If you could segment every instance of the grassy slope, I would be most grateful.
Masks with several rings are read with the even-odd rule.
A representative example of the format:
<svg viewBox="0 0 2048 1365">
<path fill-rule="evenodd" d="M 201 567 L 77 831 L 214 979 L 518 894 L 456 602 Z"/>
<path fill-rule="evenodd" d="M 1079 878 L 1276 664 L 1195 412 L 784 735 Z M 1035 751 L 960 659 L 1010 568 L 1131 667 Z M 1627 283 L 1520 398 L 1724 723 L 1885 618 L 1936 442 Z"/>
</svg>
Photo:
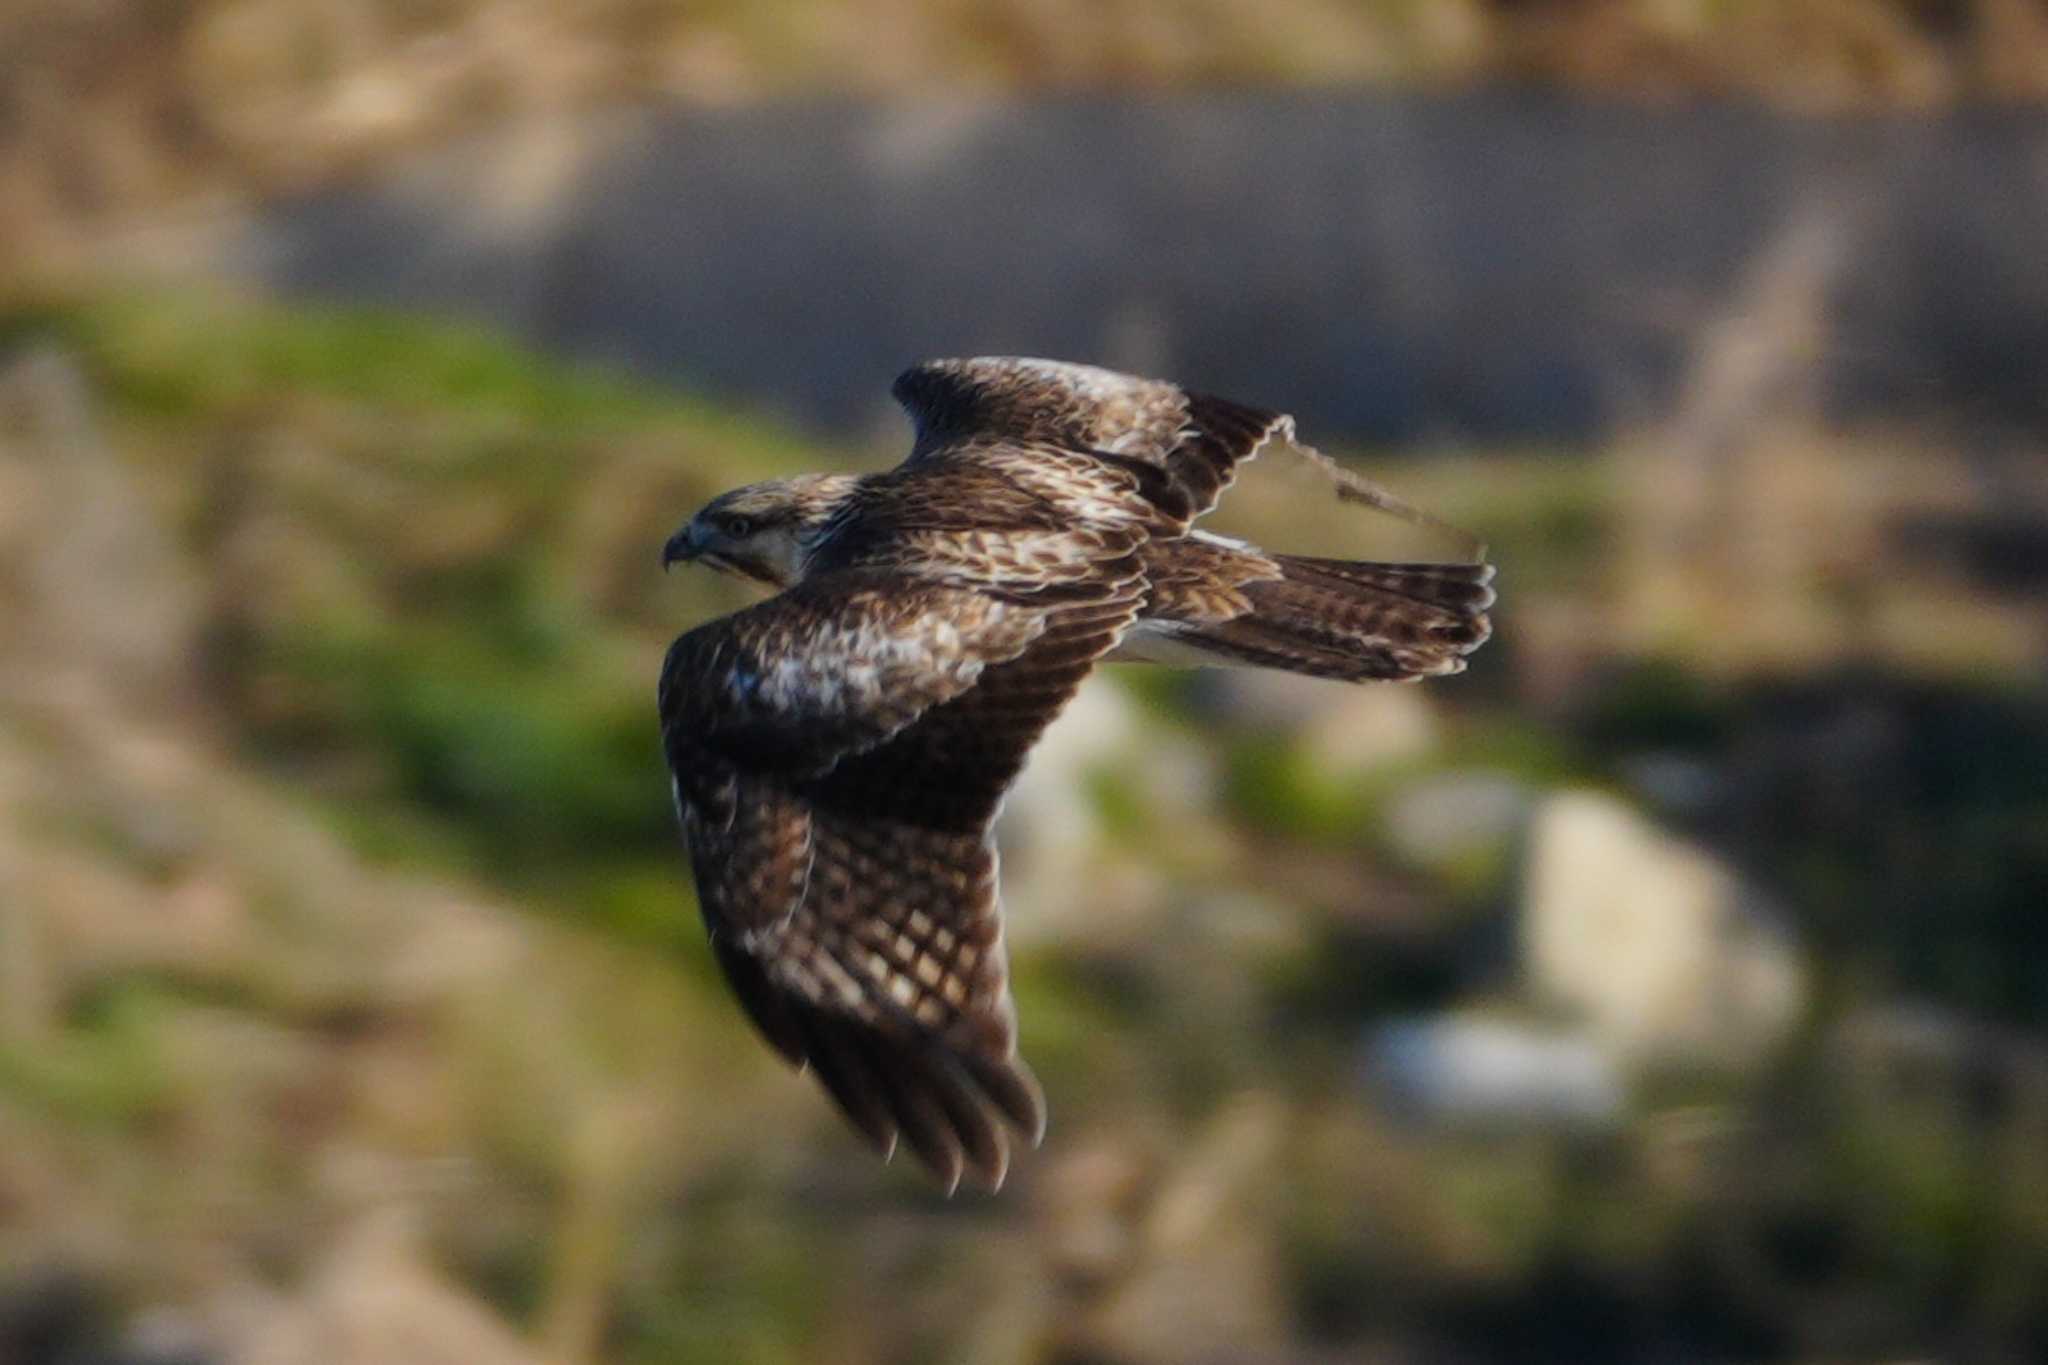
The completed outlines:
<svg viewBox="0 0 2048 1365">
<path fill-rule="evenodd" d="M 1058 942 L 1021 952 L 1025 1044 L 1056 1095 L 1056 1138 L 1002 1203 L 938 1204 L 904 1172 L 879 1178 L 812 1093 L 765 1061 L 709 971 L 674 853 L 648 695 L 661 648 L 677 626 L 741 600 L 705 576 L 658 577 L 653 551 L 679 514 L 716 489 L 763 474 L 856 461 L 686 398 L 552 365 L 476 333 L 361 312 L 286 312 L 210 298 L 65 299 L 0 316 L 0 350 L 52 342 L 82 364 L 119 463 L 138 478 L 198 587 L 199 716 L 183 716 L 170 761 L 136 770 L 125 719 L 40 699 L 0 703 L 0 795 L 10 795 L 32 903 L 49 910 L 41 1015 L 0 1038 L 0 1187 L 26 1212 L 0 1241 L 0 1267 L 64 1244 L 139 1302 L 201 1300 L 217 1284 L 189 1253 L 203 1239 L 229 1269 L 296 1286 L 364 1202 L 335 1164 L 408 1194 L 434 1264 L 533 1334 L 570 1342 L 597 1320 L 619 1361 L 1030 1357 L 1059 1342 L 1080 1353 L 1165 1332 L 1194 1296 L 1251 1341 L 1563 1331 L 1618 1350 L 1642 1332 L 1751 1355 L 1799 1341 L 1809 1302 L 1907 1339 L 1959 1304 L 2010 1340 L 2048 1261 L 2045 1201 L 1985 1184 L 1985 1170 L 2037 1181 L 2024 1114 L 1995 1130 L 2014 1150 L 1986 1166 L 1981 1134 L 1938 1100 L 1881 1111 L 1849 1085 L 1803 1094 L 1796 1125 L 1760 1121 L 1747 1086 L 1711 1082 L 1650 1101 L 1648 1122 L 1611 1139 L 1430 1142 L 1389 1126 L 1346 1085 L 1363 1022 L 1450 999 L 1509 893 L 1507 849 L 1445 868 L 1403 870 L 1371 857 L 1376 805 L 1400 781 L 1437 768 L 1500 768 L 1543 784 L 1674 742 L 1710 753 L 1740 721 L 1740 699 L 1685 678 L 1639 675 L 1586 725 L 1508 710 L 1504 677 L 1476 673 L 1438 748 L 1367 777 L 1332 773 L 1302 736 L 1223 728 L 1183 686 L 1141 673 L 1124 680 L 1162 710 L 1142 723 L 1160 766 L 1219 755 L 1212 794 L 1181 798 L 1099 769 L 1083 786 L 1107 832 L 1077 881 L 1085 913 Z M 1583 593 L 1593 586 L 1614 509 L 1587 465 L 1541 458 L 1400 472 L 1390 483 L 1507 546 L 1523 592 Z M 1241 528 L 1335 537 L 1280 465 L 1244 487 Z M 1782 1229 L 1803 1219 L 1846 1241 L 1830 1280 L 1808 1289 L 1773 1259 Z M 909 1296 L 918 1312 L 880 1324 L 861 1305 Z"/>
<path fill-rule="evenodd" d="M 728 413 L 601 376 L 562 370 L 477 333 L 359 312 L 280 315 L 234 304 L 158 298 L 19 312 L 12 330 L 59 341 L 82 358 L 125 454 L 143 470 L 183 539 L 213 573 L 204 667 L 218 671 L 221 703 L 245 744 L 337 798 L 397 798 L 406 823 L 422 821 L 509 880 L 525 870 L 667 849 L 665 790 L 648 767 L 650 677 L 670 624 L 698 618 L 735 600 L 700 577 L 663 582 L 653 555 L 671 521 L 719 487 L 792 469 L 818 455 Z M 362 831 L 399 837 L 366 814 Z"/>
<path fill-rule="evenodd" d="M 641 98 L 710 102 L 826 94 L 908 95 L 1327 83 L 1432 86 L 1502 80 L 1633 98 L 1748 97 L 1808 108 L 1914 107 L 2039 97 L 2048 78 L 2048 18 L 2025 0 L 1546 0 L 1262 0 L 1243 2 L 1022 0 L 916 5 L 890 0 L 709 4 L 614 0 L 565 5 L 536 0 L 384 0 L 344 6 L 300 0 L 105 0 L 76 4 L 0 1 L 0 242 L 14 259 L 64 257 L 81 227 L 118 227 L 163 204 L 316 183 L 403 145 L 530 113 L 544 117 Z"/>
</svg>

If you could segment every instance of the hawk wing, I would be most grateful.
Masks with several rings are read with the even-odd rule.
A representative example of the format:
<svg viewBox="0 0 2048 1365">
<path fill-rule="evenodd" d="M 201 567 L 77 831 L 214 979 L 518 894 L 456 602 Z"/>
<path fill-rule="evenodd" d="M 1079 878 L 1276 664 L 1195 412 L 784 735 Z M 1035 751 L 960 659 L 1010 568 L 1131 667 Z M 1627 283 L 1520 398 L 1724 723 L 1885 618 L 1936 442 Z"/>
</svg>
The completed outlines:
<svg viewBox="0 0 2048 1365">
<path fill-rule="evenodd" d="M 1043 1097 L 1017 1051 L 998 905 L 992 822 L 1031 745 L 1134 618 L 1144 589 L 1129 541 L 1110 540 L 1091 590 L 1036 603 L 1029 594 L 923 581 L 876 568 L 820 574 L 767 601 L 684 634 L 669 651 L 659 690 L 663 735 L 703 912 L 719 962 L 756 1025 L 789 1060 L 809 1066 L 853 1123 L 885 1154 L 901 1138 L 952 1188 L 965 1171 L 998 1186 L 1010 1154 L 998 1114 L 1037 1141 L 1044 1125 Z"/>
<path fill-rule="evenodd" d="M 1087 474 L 1116 470 L 1151 506 L 1153 531 L 1178 536 L 1214 505 L 1236 476 L 1236 469 L 1273 436 L 1292 433 L 1292 419 L 1286 415 L 1183 389 L 1173 384 L 1072 363 L 1015 357 L 931 361 L 902 373 L 891 390 L 915 422 L 917 436 L 908 465 L 941 460 L 990 464 L 1029 475 L 1032 465 L 1064 465 Z"/>
<path fill-rule="evenodd" d="M 1054 510 L 1054 526 L 1123 527 L 1140 534 L 1149 600 L 1118 658 L 1183 664 L 1249 664 L 1350 681 L 1419 678 L 1457 672 L 1490 632 L 1491 566 L 1478 563 L 1400 564 L 1271 555 L 1253 546 L 1191 529 L 1268 440 L 1281 435 L 1334 480 L 1340 498 L 1373 506 L 1412 523 L 1455 531 L 1296 441 L 1291 417 L 1151 380 L 1081 365 L 1023 357 L 932 361 L 901 374 L 893 391 L 917 424 L 915 449 L 893 478 L 909 504 L 920 489 L 938 490 L 941 507 L 998 515 L 1019 488 Z M 902 555 L 908 526 L 937 522 L 921 511 L 915 523 L 890 525 L 882 537 L 891 555 Z M 849 557 L 862 551 L 859 536 L 849 536 Z"/>
</svg>

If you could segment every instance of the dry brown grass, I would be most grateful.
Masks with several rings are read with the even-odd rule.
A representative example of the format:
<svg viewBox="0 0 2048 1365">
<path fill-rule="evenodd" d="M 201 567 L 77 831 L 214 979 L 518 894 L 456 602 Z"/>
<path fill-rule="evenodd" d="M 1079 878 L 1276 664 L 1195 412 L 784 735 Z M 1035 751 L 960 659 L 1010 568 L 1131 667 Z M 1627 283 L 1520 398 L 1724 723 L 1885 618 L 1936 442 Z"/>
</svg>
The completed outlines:
<svg viewBox="0 0 2048 1365">
<path fill-rule="evenodd" d="M 863 0 L 831 5 L 643 0 L 5 0 L 0 5 L 0 249 L 55 251 L 82 225 L 115 223 L 173 200 L 307 185 L 400 146 L 483 123 L 647 98 L 719 103 L 798 95 L 1160 90 L 1205 85 L 1373 83 L 1423 88 L 1503 79 L 1634 98 L 1733 96 L 1821 109 L 2037 98 L 2048 91 L 2048 12 L 2028 0 L 1632 0 L 1009 0 L 991 4 Z"/>
</svg>

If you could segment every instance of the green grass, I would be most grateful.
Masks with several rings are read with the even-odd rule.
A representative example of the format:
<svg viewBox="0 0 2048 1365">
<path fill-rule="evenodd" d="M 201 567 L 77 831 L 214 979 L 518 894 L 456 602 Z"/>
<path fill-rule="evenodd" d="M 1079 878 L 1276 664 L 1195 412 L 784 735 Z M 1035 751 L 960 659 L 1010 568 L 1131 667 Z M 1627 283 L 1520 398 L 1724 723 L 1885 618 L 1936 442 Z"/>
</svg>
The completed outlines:
<svg viewBox="0 0 2048 1365">
<path fill-rule="evenodd" d="M 548 359 L 477 329 L 359 308 L 277 306 L 213 295 L 130 293 L 36 300 L 0 314 L 0 352 L 51 344 L 77 357 L 122 449 L 184 522 L 233 652 L 219 655 L 220 706 L 247 753 L 333 796 L 344 825 L 376 846 L 430 860 L 458 849 L 465 862 L 514 883 L 544 871 L 578 900 L 611 870 L 674 857 L 674 835 L 653 710 L 654 668 L 666 636 L 733 603 L 706 575 L 664 581 L 652 554 L 666 528 L 717 488 L 843 458 L 797 441 L 760 419 L 631 379 Z M 252 537 L 269 548 L 253 575 L 233 558 Z M 644 911 L 620 911 L 644 929 Z"/>
<path fill-rule="evenodd" d="M 1356 841 L 1369 825 L 1371 810 L 1363 782 L 1327 771 L 1297 741 L 1261 736 L 1243 736 L 1230 747 L 1225 769 L 1225 797 L 1234 812 L 1252 827 L 1325 844 L 1342 845 Z"/>
<path fill-rule="evenodd" d="M 577 426 L 623 427 L 680 411 L 702 416 L 711 411 L 614 374 L 550 362 L 485 330 L 364 307 L 301 305 L 288 310 L 235 296 L 142 292 L 105 295 L 23 308 L 0 324 L 0 345 L 47 336 L 85 355 L 110 397 L 133 412 L 166 421 L 190 420 L 278 400 L 282 394 L 318 393 L 419 415 L 460 414 L 464 423 L 556 431 Z"/>
<path fill-rule="evenodd" d="M 155 1114 L 172 1094 L 172 1080 L 166 1074 L 156 1034 L 166 999 L 152 984 L 129 981 L 96 995 L 53 1037 L 0 1044 L 0 1099 L 11 1098 L 73 1121 L 95 1126 L 135 1124 Z"/>
</svg>

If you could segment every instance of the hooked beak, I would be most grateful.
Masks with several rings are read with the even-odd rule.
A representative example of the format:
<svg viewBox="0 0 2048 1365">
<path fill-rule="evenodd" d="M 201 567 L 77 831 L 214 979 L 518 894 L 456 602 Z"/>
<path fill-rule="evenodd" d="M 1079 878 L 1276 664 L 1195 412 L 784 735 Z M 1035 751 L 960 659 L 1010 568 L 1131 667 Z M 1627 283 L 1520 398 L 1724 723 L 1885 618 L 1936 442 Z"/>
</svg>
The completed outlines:
<svg viewBox="0 0 2048 1365">
<path fill-rule="evenodd" d="M 695 524 L 693 520 L 679 530 L 664 544 L 661 561 L 664 571 L 678 563 L 686 563 L 696 559 L 702 553 L 702 545 L 695 533 Z"/>
</svg>

